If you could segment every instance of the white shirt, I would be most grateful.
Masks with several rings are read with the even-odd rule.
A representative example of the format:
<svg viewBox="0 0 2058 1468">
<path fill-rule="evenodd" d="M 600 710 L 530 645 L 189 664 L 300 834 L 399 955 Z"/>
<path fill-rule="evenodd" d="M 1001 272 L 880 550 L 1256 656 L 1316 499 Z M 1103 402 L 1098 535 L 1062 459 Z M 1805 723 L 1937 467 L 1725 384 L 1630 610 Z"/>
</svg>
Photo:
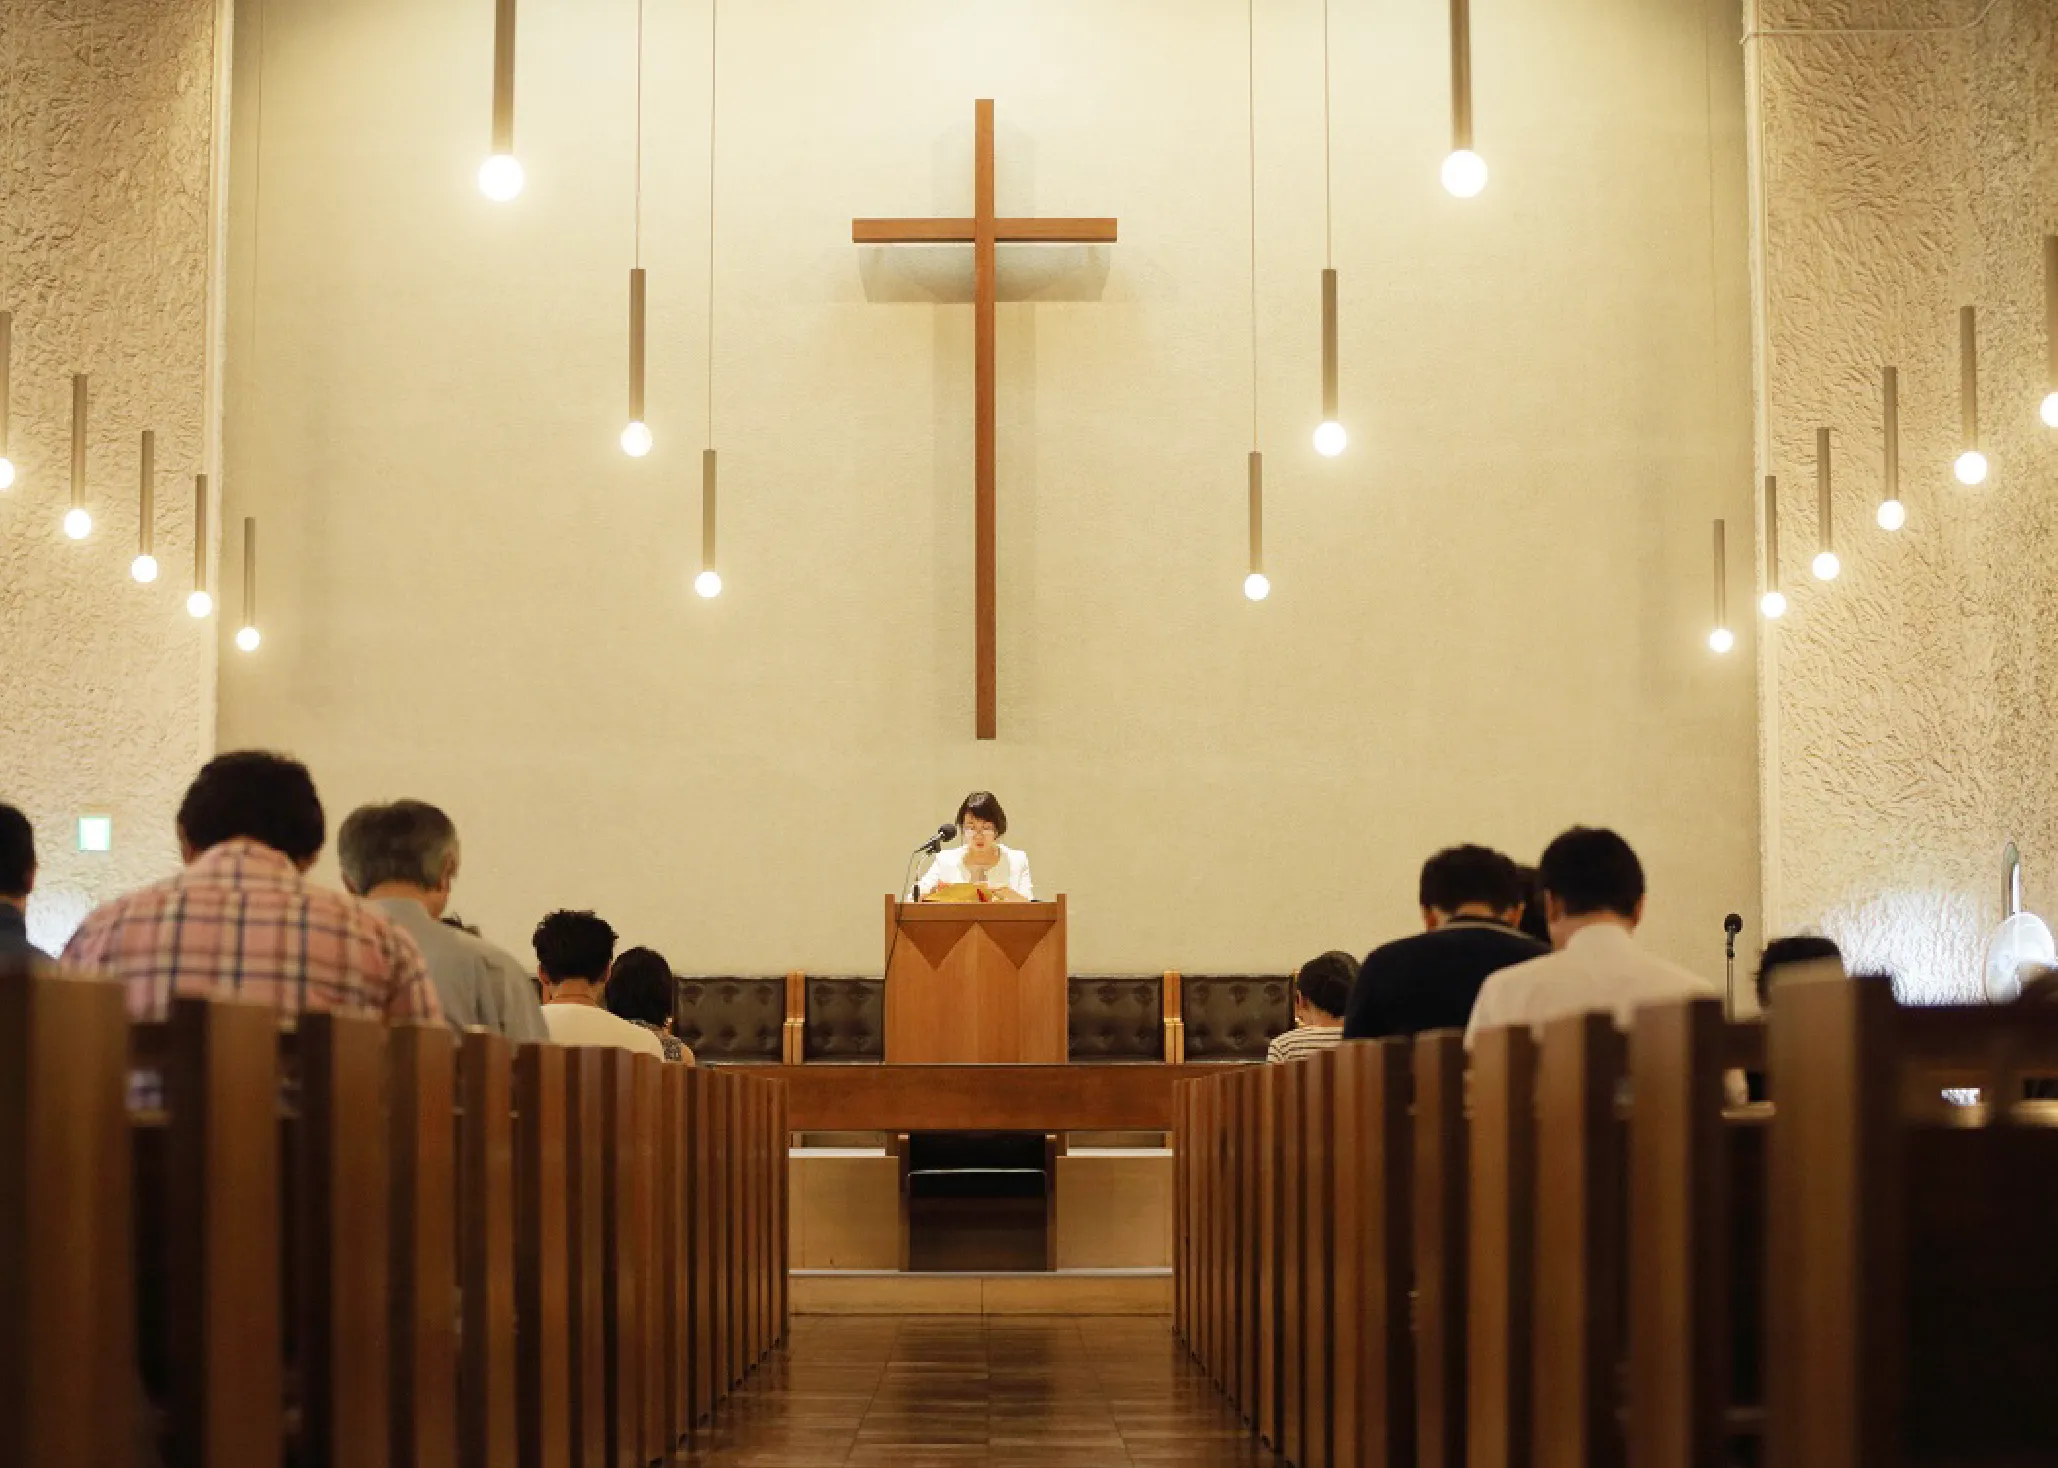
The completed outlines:
<svg viewBox="0 0 2058 1468">
<path fill-rule="evenodd" d="M 550 1003 L 542 1006 L 543 1018 L 552 1040 L 563 1047 L 611 1047 L 652 1055 L 661 1061 L 664 1056 L 663 1046 L 652 1032 L 597 1007 L 574 1003 Z"/>
<path fill-rule="evenodd" d="M 1034 899 L 1029 862 L 1025 852 L 996 842 L 999 858 L 985 877 L 986 884 L 993 888 L 1008 887 L 1025 899 Z M 918 892 L 925 897 L 939 885 L 972 883 L 975 879 L 965 861 L 965 847 L 953 847 L 941 852 L 917 885 Z"/>
<path fill-rule="evenodd" d="M 1683 998 L 1709 996 L 1719 992 L 1714 984 L 1641 948 L 1627 928 L 1602 921 L 1577 931 L 1560 951 L 1505 968 L 1489 976 L 1474 1005 L 1464 1039 L 1469 1049 L 1481 1030 L 1523 1024 L 1539 1029 L 1551 1019 L 1596 1011 L 1611 1012 L 1618 1028 L 1628 1029 L 1638 1006 Z"/>
</svg>

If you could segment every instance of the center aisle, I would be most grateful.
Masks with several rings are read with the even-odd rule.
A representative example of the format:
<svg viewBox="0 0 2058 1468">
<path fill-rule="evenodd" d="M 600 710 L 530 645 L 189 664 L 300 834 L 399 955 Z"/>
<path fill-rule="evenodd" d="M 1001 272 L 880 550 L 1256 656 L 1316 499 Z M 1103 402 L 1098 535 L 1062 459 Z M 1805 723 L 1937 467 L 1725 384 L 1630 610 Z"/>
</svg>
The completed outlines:
<svg viewBox="0 0 2058 1468">
<path fill-rule="evenodd" d="M 681 1464 L 757 1468 L 956 1468 L 960 1465 L 1004 1465 L 1008 1468 L 1115 1468 L 1128 1464 L 1189 1468 L 1268 1468 L 1276 1461 L 1256 1444 L 1159 1318 L 1083 1317 L 804 1317 L 793 1318 L 789 1348 L 767 1360 Z"/>
</svg>

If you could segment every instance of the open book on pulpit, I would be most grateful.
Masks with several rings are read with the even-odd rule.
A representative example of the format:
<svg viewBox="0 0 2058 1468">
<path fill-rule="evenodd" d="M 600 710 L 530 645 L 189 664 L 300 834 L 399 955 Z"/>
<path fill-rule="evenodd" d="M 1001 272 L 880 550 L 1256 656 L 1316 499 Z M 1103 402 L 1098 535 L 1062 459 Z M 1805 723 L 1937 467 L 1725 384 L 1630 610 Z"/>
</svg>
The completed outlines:
<svg viewBox="0 0 2058 1468">
<path fill-rule="evenodd" d="M 976 883 L 941 883 L 922 897 L 921 901 L 933 903 L 986 903 L 1010 901 L 1026 901 L 1011 892 Z"/>
</svg>

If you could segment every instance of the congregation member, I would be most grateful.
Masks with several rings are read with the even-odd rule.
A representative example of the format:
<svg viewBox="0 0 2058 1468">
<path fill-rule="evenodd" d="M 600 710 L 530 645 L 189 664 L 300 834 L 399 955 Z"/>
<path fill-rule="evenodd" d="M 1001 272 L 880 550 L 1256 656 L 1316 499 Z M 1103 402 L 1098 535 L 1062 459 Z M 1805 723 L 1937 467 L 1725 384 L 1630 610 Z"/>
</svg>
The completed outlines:
<svg viewBox="0 0 2058 1468">
<path fill-rule="evenodd" d="M 105 973 L 125 984 L 132 1019 L 164 1020 L 174 997 L 222 996 L 272 1004 L 284 1019 L 308 1011 L 372 1014 L 390 1020 L 440 1020 L 441 1006 L 415 942 L 375 907 L 353 896 L 316 887 L 306 879 L 326 840 L 325 815 L 312 778 L 301 763 L 277 754 L 248 750 L 218 756 L 203 768 L 185 794 L 175 822 L 185 866 L 176 876 L 96 908 L 74 934 L 62 957 L 67 968 Z"/>
<path fill-rule="evenodd" d="M 1557 837 L 1543 853 L 1538 870 L 1554 952 L 1495 972 L 1481 988 L 1465 1034 L 1468 1049 L 1482 1030 L 1521 1024 L 1537 1028 L 1565 1016 L 1606 1010 L 1619 1027 L 1627 1030 L 1639 1005 L 1718 993 L 1714 984 L 1645 950 L 1634 937 L 1646 909 L 1645 878 L 1641 863 L 1627 841 L 1611 830 L 1576 827 Z"/>
<path fill-rule="evenodd" d="M 613 1047 L 665 1059 L 665 1050 L 656 1034 L 607 1010 L 603 1003 L 617 937 L 610 925 L 590 911 L 559 910 L 548 915 L 537 925 L 532 940 L 538 963 L 538 976 L 544 992 L 543 1017 L 551 1038 L 560 1045 L 579 1047 Z"/>
<path fill-rule="evenodd" d="M 1346 952 L 1330 950 L 1302 965 L 1293 978 L 1294 1027 L 1272 1039 L 1267 1052 L 1267 1063 L 1280 1064 L 1301 1060 L 1335 1047 L 1343 1037 L 1343 1015 L 1358 974 L 1358 963 Z"/>
<path fill-rule="evenodd" d="M 445 918 L 460 863 L 460 843 L 455 825 L 444 811 L 426 802 L 404 799 L 389 804 L 361 806 L 347 817 L 338 832 L 338 856 L 346 888 L 376 906 L 419 946 L 446 1019 L 454 1028 L 481 1027 L 522 1043 L 549 1039 L 532 978 L 523 964 L 497 946 Z"/>
<path fill-rule="evenodd" d="M 668 960 L 652 949 L 640 947 L 625 951 L 613 960 L 602 996 L 605 1009 L 654 1035 L 663 1047 L 665 1061 L 690 1065 L 696 1061 L 692 1052 L 673 1032 L 675 978 Z"/>
<path fill-rule="evenodd" d="M 0 969 L 32 968 L 41 966 L 47 956 L 28 941 L 26 925 L 26 905 L 33 890 L 37 867 L 33 828 L 26 816 L 12 805 L 0 804 Z"/>
<path fill-rule="evenodd" d="M 1762 951 L 1754 978 L 1759 1010 L 1769 1013 L 1773 991 L 1780 983 L 1817 978 L 1840 978 L 1845 976 L 1842 952 L 1836 943 L 1825 936 L 1804 934 L 1782 937 L 1769 942 Z"/>
<path fill-rule="evenodd" d="M 1351 995 L 1343 1029 L 1345 1039 L 1374 1039 L 1465 1027 L 1479 991 L 1491 973 L 1547 954 L 1550 948 L 1519 930 L 1529 886 L 1522 870 L 1512 859 L 1490 848 L 1466 844 L 1440 851 L 1423 863 L 1417 893 L 1425 932 L 1382 945 L 1366 957 Z"/>
</svg>

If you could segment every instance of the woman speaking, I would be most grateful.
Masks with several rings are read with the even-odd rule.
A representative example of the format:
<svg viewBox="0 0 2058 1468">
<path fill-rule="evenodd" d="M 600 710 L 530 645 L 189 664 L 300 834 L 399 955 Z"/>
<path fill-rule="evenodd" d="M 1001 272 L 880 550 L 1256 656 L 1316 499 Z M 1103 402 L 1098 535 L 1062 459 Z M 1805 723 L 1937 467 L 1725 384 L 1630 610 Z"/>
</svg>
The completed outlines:
<svg viewBox="0 0 2058 1468">
<path fill-rule="evenodd" d="M 999 838 L 1007 832 L 1007 818 L 999 802 L 990 792 L 978 791 L 966 796 L 955 817 L 964 837 L 963 845 L 942 851 L 918 884 L 918 895 L 926 897 L 942 884 L 966 884 L 987 888 L 997 900 L 1034 900 L 1029 861 L 1024 851 L 1001 844 Z"/>
</svg>

